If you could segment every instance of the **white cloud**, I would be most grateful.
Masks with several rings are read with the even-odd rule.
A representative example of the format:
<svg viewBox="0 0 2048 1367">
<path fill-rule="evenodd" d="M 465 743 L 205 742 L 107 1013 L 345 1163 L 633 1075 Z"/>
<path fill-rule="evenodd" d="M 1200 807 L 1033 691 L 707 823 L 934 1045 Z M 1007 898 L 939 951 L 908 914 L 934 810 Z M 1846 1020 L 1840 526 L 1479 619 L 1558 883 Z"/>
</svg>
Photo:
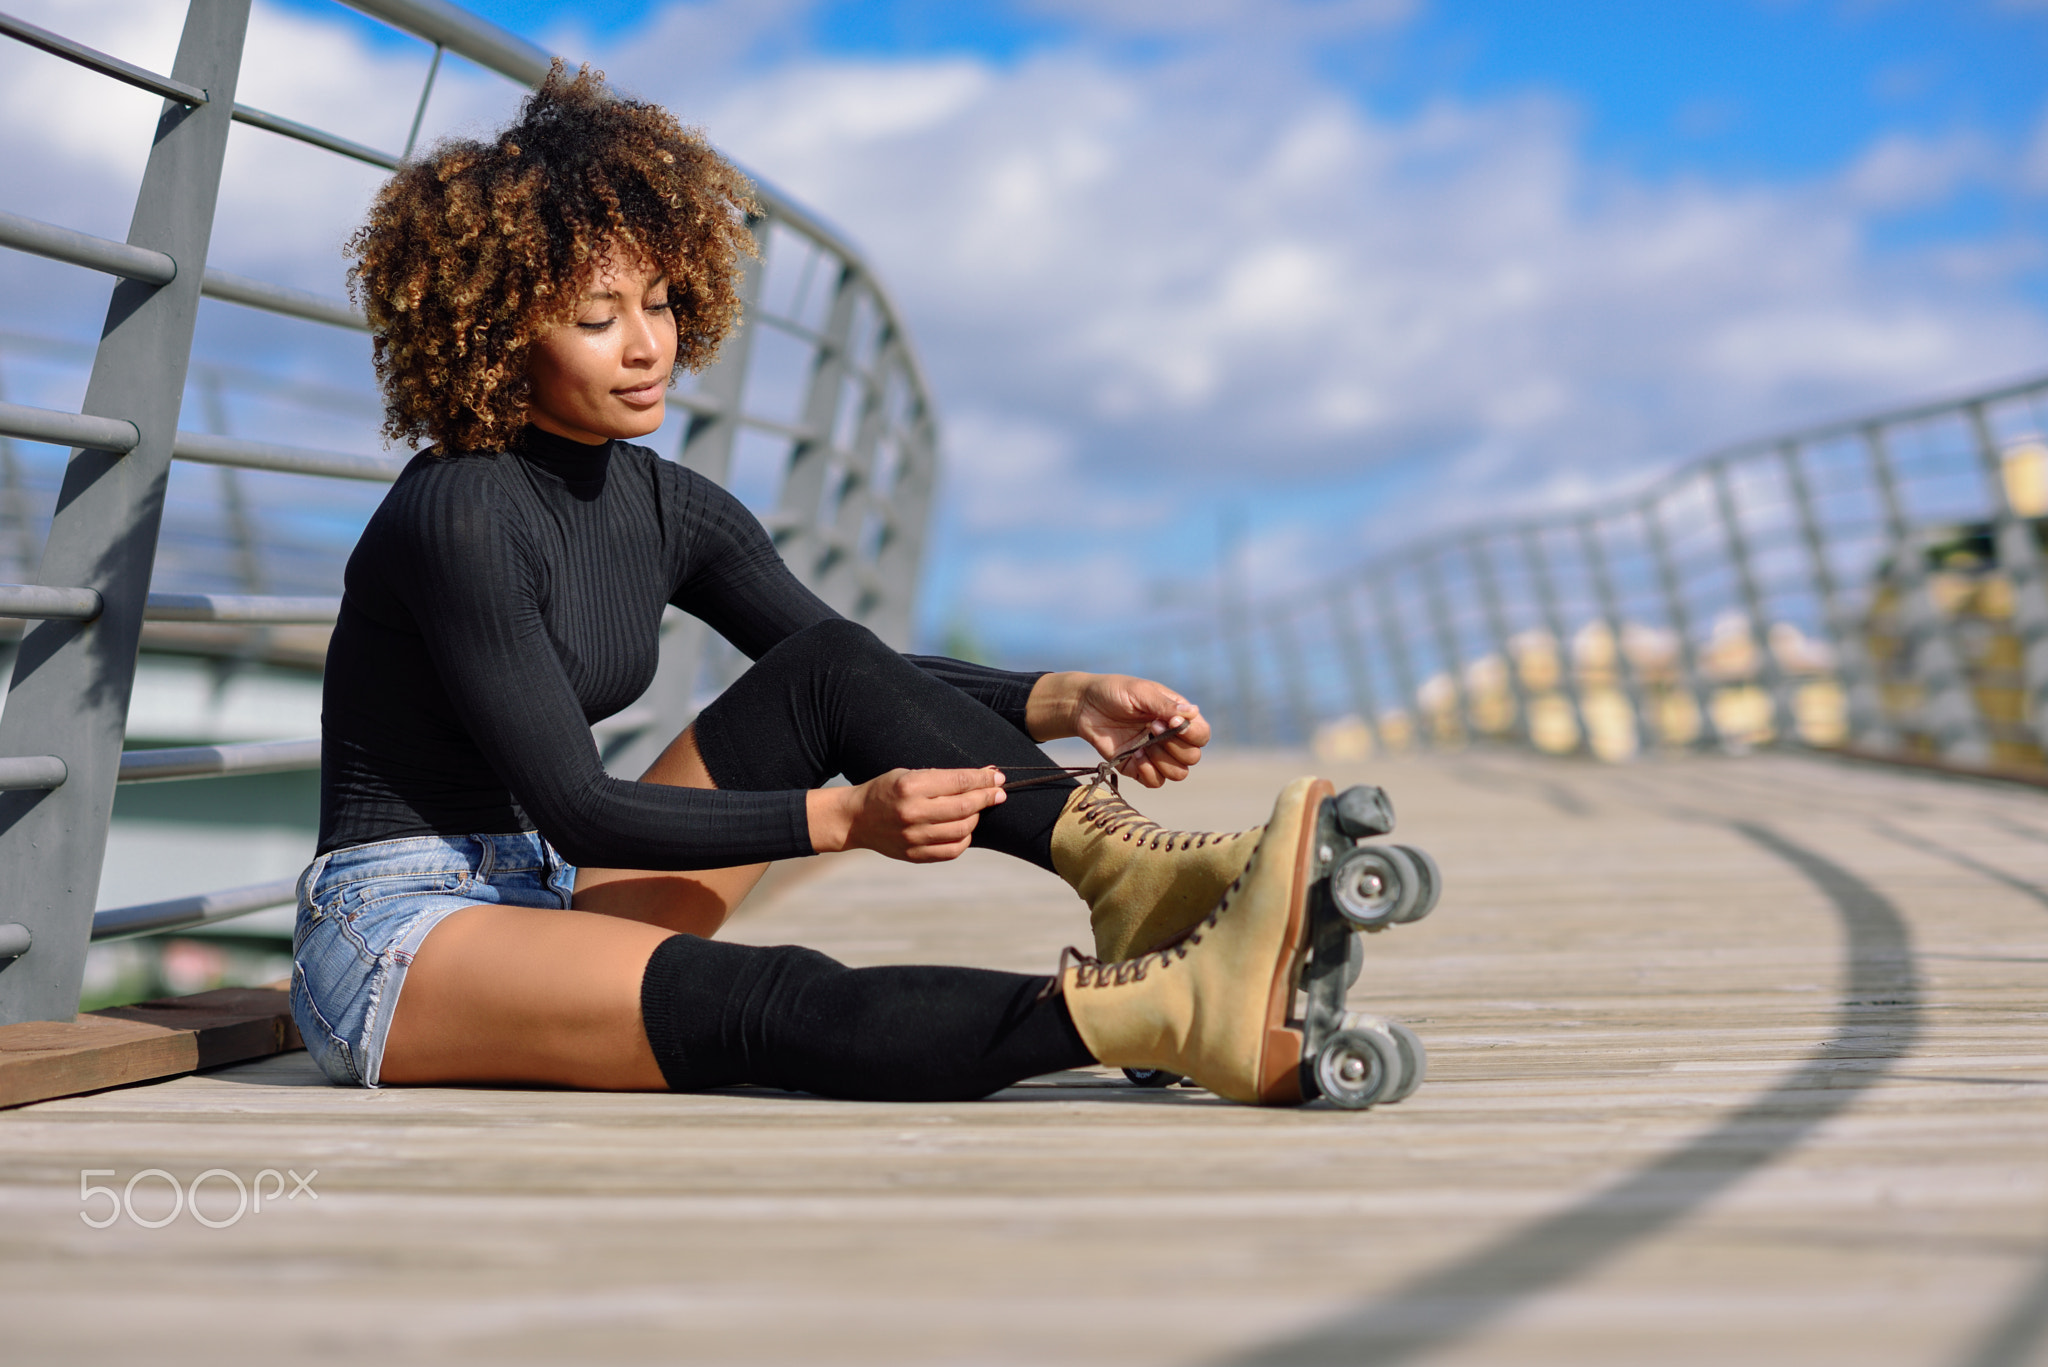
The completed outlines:
<svg viewBox="0 0 2048 1367">
<path fill-rule="evenodd" d="M 1877 210 L 1911 208 L 1943 202 L 1967 181 L 1995 176 L 2002 160 L 1995 147 L 1980 135 L 1961 132 L 1935 140 L 1904 134 L 1892 134 L 1878 140 L 1861 154 L 1843 176 L 1844 190 L 1853 202 Z"/>
<path fill-rule="evenodd" d="M 556 37 L 637 93 L 667 101 L 744 162 L 849 231 L 893 289 L 934 378 L 954 460 L 945 507 L 966 565 L 951 575 L 991 638 L 1064 630 L 1086 588 L 1127 607 L 1213 529 L 1217 506 L 1284 491 L 1300 505 L 1333 487 L 1321 520 L 1258 528 L 1251 544 L 1257 582 L 1283 583 L 1349 558 L 1375 468 L 1401 468 L 1405 513 L 1371 510 L 1374 526 L 1407 531 L 1475 486 L 1532 504 L 1595 488 L 1735 436 L 2017 373 L 2048 356 L 2048 323 L 2009 284 L 2040 259 L 2032 239 L 1879 251 L 1870 245 L 1878 215 L 1926 206 L 1968 184 L 2048 186 L 2048 121 L 2022 157 L 1970 135 L 1877 141 L 1850 163 L 1802 184 L 1643 180 L 1587 159 L 1571 109 L 1546 99 L 1438 100 L 1401 116 L 1375 112 L 1316 74 L 1313 47 L 1329 35 L 1370 36 L 1401 20 L 1403 1 L 1045 0 L 1041 9 L 1078 18 L 1084 36 L 1002 65 L 972 58 L 830 59 L 801 49 L 805 0 L 673 3 L 605 51 L 568 29 Z M 0 50 L 0 151 L 18 171 L 10 207 L 120 236 L 155 106 L 35 53 Z M 238 129 L 215 250 L 222 265 L 331 291 L 339 288 L 338 245 L 377 179 L 263 134 Z M 365 46 L 345 28 L 259 3 L 243 99 L 384 147 L 403 142 L 425 50 Z M 168 66 L 176 24 L 154 0 L 27 0 L 23 12 L 158 68 Z M 442 74 L 428 128 L 481 128 L 509 112 L 518 92 L 455 64 Z M 1142 62 L 1116 55 L 1131 35 L 1165 42 Z"/>
<path fill-rule="evenodd" d="M 712 135 L 851 229 L 894 283 L 950 400 L 1035 414 L 1072 432 L 1090 467 L 1129 475 L 1166 454 L 1221 481 L 1254 441 L 1290 451 L 1280 477 L 1303 479 L 1370 461 L 1518 441 L 1538 460 L 1627 459 L 1685 448 L 1830 404 L 1851 405 L 2008 372 L 2040 351 L 2042 320 L 1994 291 L 1960 292 L 1869 255 L 1859 203 L 1830 185 L 1738 188 L 1629 184 L 1581 159 L 1567 114 L 1543 102 L 1434 106 L 1406 120 L 1380 119 L 1312 84 L 1211 71 L 1190 90 L 1185 71 L 1118 68 L 1084 52 L 1057 52 L 967 80 L 956 63 L 863 64 L 849 83 L 778 72 L 706 102 Z M 1910 163 L 1968 168 L 1974 147 L 1878 150 L 1856 171 L 1862 194 L 1897 203 Z M 849 110 L 868 99 L 935 105 L 944 88 L 949 116 L 877 138 Z"/>
</svg>

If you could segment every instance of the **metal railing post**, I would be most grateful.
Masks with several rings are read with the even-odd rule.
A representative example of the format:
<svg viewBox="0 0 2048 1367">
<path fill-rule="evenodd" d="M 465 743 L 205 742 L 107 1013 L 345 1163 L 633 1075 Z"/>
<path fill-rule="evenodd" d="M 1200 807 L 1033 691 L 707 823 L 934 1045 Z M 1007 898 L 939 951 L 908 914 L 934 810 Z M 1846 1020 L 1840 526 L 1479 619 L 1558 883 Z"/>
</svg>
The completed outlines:
<svg viewBox="0 0 2048 1367">
<path fill-rule="evenodd" d="M 1627 651 L 1624 627 L 1617 594 L 1604 548 L 1592 517 L 1576 520 L 1576 530 L 1594 588 L 1598 607 L 1611 639 L 1617 682 L 1628 704 L 1635 727 L 1638 747 L 1661 741 L 1661 736 L 1648 713 L 1641 682 Z"/>
<path fill-rule="evenodd" d="M 830 546 L 819 525 L 825 477 L 833 452 L 833 430 L 847 370 L 852 328 L 862 287 L 861 273 L 850 263 L 843 263 L 835 281 L 826 324 L 815 355 L 799 423 L 802 434 L 794 441 L 777 502 L 774 527 L 779 548 L 799 577 L 811 583 Z"/>
<path fill-rule="evenodd" d="M 2013 599 L 2012 630 L 2020 645 L 2024 695 L 2023 716 L 2037 743 L 2048 752 L 2048 583 L 2044 583 L 2043 557 L 2032 526 L 2015 510 L 2005 479 L 2002 455 L 1990 427 L 1982 400 L 1968 404 L 1966 410 L 1993 509 L 1994 534 L 1999 568 L 2011 584 Z"/>
<path fill-rule="evenodd" d="M 1376 753 L 1383 753 L 1386 749 L 1379 727 L 1381 711 L 1377 689 L 1372 681 L 1369 663 L 1365 655 L 1358 625 L 1346 585 L 1340 583 L 1332 587 L 1326 600 L 1332 618 L 1333 630 L 1354 702 Z"/>
<path fill-rule="evenodd" d="M 1928 578 L 1925 549 L 1909 525 L 1885 433 L 1879 424 L 1863 429 L 1863 444 L 1880 496 L 1893 552 L 1899 595 L 1902 645 L 1919 680 L 1924 698 L 1920 723 L 1942 757 L 1964 763 L 1987 763 L 1992 754 L 1984 721 L 1962 665 L 1962 656 L 1949 617 L 1935 600 Z"/>
<path fill-rule="evenodd" d="M 1524 552 L 1545 626 L 1553 638 L 1558 670 L 1558 684 L 1569 705 L 1578 730 L 1577 752 L 1591 751 L 1592 741 L 1572 649 L 1539 531 L 1534 527 L 1524 527 L 1521 532 Z"/>
<path fill-rule="evenodd" d="M 814 591 L 848 617 L 874 628 L 873 616 L 878 600 L 871 582 L 865 582 L 859 543 L 869 515 L 877 511 L 870 493 L 877 450 L 888 424 L 887 407 L 894 370 L 899 360 L 894 328 L 884 325 L 868 374 L 862 376 L 848 368 L 860 387 L 860 402 L 850 449 L 836 451 L 844 461 L 837 490 L 821 490 L 821 500 L 828 493 L 837 501 L 829 524 L 821 527 L 826 549 L 815 573 Z"/>
<path fill-rule="evenodd" d="M 1664 534 L 1664 520 L 1657 510 L 1657 499 L 1653 496 L 1636 505 L 1636 516 L 1642 518 L 1644 534 L 1650 539 L 1650 556 L 1657 564 L 1657 584 L 1664 596 L 1664 615 L 1670 619 L 1672 634 L 1678 638 L 1678 672 L 1700 720 L 1700 731 L 1693 744 L 1705 749 L 1721 744 L 1721 730 L 1714 720 L 1714 695 L 1700 671 L 1700 656 L 1692 641 L 1692 611 L 1685 606 L 1685 588 L 1678 580 L 1678 565 L 1671 555 L 1671 539 Z"/>
<path fill-rule="evenodd" d="M 1423 749 L 1435 749 L 1436 739 L 1428 726 L 1404 630 L 1393 604 L 1385 576 L 1368 581 L 1376 620 L 1401 694 L 1409 714 L 1411 734 L 1414 744 Z"/>
<path fill-rule="evenodd" d="M 1758 660 L 1758 681 L 1770 697 L 1773 740 L 1779 743 L 1798 740 L 1786 678 L 1771 646 L 1765 606 L 1734 497 L 1726 460 L 1711 461 L 1708 470 L 1729 559 L 1734 569 L 1752 644 Z"/>
<path fill-rule="evenodd" d="M 1235 692 L 1236 712 L 1246 743 L 1254 744 L 1275 739 L 1258 697 L 1251 665 L 1251 633 L 1244 609 L 1228 591 L 1221 605 L 1218 638 Z"/>
<path fill-rule="evenodd" d="M 1863 641 L 1846 617 L 1802 459 L 1802 446 L 1794 441 L 1778 446 L 1811 567 L 1816 594 L 1835 659 L 1836 671 L 1844 692 L 1849 738 L 1855 744 L 1888 748 L 1898 743 L 1896 734 L 1885 722 L 1875 679 Z"/>
<path fill-rule="evenodd" d="M 914 392 L 907 431 L 899 432 L 898 466 L 894 474 L 883 544 L 876 561 L 875 573 L 884 601 L 873 616 L 873 627 L 884 640 L 908 643 L 913 632 L 912 610 L 937 475 L 939 437 L 936 423 L 920 388 Z"/>
<path fill-rule="evenodd" d="M 93 622 L 46 620 L 30 628 L 16 657 L 6 710 L 0 714 L 0 757 L 54 753 L 66 766 L 65 781 L 53 790 L 0 792 L 0 907 L 33 934 L 33 949 L 0 967 L 0 1023 L 70 1019 L 76 1014 L 148 591 L 251 0 L 211 0 L 189 6 L 173 70 L 174 79 L 207 92 L 206 104 L 166 101 L 145 168 L 127 242 L 168 255 L 177 275 L 161 286 L 121 279 L 115 285 L 82 407 L 83 414 L 132 422 L 140 440 L 126 456 L 80 447 L 70 456 L 39 572 L 43 585 L 94 588 L 105 607 Z"/>
<path fill-rule="evenodd" d="M 1457 718 L 1462 740 L 1468 740 L 1475 732 L 1469 699 L 1462 674 L 1462 652 L 1458 645 L 1441 571 L 1440 553 L 1432 552 L 1422 557 L 1417 571 L 1423 586 L 1425 604 L 1451 694 L 1451 714 Z"/>
<path fill-rule="evenodd" d="M 1285 611 L 1275 611 L 1268 625 L 1274 641 L 1276 664 L 1282 676 L 1283 689 L 1302 745 L 1306 746 L 1313 740 L 1315 725 L 1314 709 L 1308 693 L 1305 659 L 1291 615 Z"/>
<path fill-rule="evenodd" d="M 0 562 L 10 580 L 26 579 L 33 575 L 37 558 L 34 531 L 27 493 L 13 439 L 0 434 Z M 5 384 L 0 382 L 0 402 L 5 400 Z"/>
<path fill-rule="evenodd" d="M 1472 567 L 1489 633 L 1503 665 L 1504 681 L 1511 702 L 1510 738 L 1526 744 L 1530 739 L 1528 693 L 1512 648 L 1503 599 L 1484 535 L 1476 534 L 1467 538 L 1465 545 L 1467 558 Z"/>
</svg>

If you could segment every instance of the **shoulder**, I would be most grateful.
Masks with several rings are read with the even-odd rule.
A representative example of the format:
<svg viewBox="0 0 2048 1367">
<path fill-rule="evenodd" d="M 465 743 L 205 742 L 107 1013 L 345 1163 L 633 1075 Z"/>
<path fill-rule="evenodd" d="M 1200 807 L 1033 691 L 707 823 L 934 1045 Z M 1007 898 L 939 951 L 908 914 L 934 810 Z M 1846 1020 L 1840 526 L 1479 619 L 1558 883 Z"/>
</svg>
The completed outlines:
<svg viewBox="0 0 2048 1367">
<path fill-rule="evenodd" d="M 365 535 L 387 542 L 390 550 L 416 550 L 430 555 L 444 550 L 473 550 L 516 542 L 522 523 L 512 480 L 506 479 L 506 463 L 514 458 L 490 453 L 442 453 L 429 449 L 410 460 L 378 508 Z"/>
<path fill-rule="evenodd" d="M 645 446 L 619 441 L 614 446 L 614 463 L 643 475 L 664 498 L 692 496 L 698 484 L 708 482 L 695 472 Z"/>
</svg>

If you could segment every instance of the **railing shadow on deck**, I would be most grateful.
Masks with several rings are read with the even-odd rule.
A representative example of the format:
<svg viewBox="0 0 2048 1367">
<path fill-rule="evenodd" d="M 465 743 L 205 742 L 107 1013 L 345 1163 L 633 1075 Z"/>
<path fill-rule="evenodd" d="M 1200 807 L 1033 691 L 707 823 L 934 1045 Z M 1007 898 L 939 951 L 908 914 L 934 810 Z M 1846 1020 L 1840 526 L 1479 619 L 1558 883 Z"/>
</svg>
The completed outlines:
<svg viewBox="0 0 2048 1367">
<path fill-rule="evenodd" d="M 1910 929 L 1896 905 L 1849 869 L 1761 824 L 1691 812 L 1692 819 L 1714 823 L 1782 860 L 1824 895 L 1843 928 L 1846 978 L 1828 1038 L 1863 1040 L 1868 1052 L 1849 1053 L 1835 1046 L 1815 1049 L 1790 1073 L 1720 1123 L 1557 1215 L 1543 1219 L 1466 1258 L 1415 1278 L 1318 1327 L 1217 1362 L 1235 1367 L 1393 1367 L 1474 1336 L 1543 1293 L 1581 1278 L 1702 1208 L 1724 1191 L 1797 1148 L 1824 1123 L 1847 1110 L 1910 1053 L 1921 1032 L 1921 991 Z M 2041 1330 L 2023 1308 L 1992 1346 Z M 2019 1359 L 2000 1347 L 2001 1356 L 1973 1359 L 1969 1367 L 1999 1367 Z M 1845 1057 L 1869 1060 L 1866 1068 L 1844 1069 Z"/>
</svg>

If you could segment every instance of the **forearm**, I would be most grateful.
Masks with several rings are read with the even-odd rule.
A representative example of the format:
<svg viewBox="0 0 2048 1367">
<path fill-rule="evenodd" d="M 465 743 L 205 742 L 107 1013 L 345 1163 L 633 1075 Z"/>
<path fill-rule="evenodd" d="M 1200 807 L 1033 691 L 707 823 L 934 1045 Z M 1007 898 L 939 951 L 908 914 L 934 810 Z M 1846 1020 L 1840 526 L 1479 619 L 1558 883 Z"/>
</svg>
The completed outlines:
<svg viewBox="0 0 2048 1367">
<path fill-rule="evenodd" d="M 806 793 L 806 812 L 810 841 L 814 852 L 822 854 L 842 851 L 850 848 L 857 796 L 854 787 L 813 788 Z"/>
<path fill-rule="evenodd" d="M 1085 690 L 1095 676 L 1079 671 L 1063 671 L 1043 674 L 1033 686 L 1025 710 L 1025 729 L 1034 741 L 1043 742 L 1072 737 L 1078 734 L 1077 722 Z"/>
</svg>

